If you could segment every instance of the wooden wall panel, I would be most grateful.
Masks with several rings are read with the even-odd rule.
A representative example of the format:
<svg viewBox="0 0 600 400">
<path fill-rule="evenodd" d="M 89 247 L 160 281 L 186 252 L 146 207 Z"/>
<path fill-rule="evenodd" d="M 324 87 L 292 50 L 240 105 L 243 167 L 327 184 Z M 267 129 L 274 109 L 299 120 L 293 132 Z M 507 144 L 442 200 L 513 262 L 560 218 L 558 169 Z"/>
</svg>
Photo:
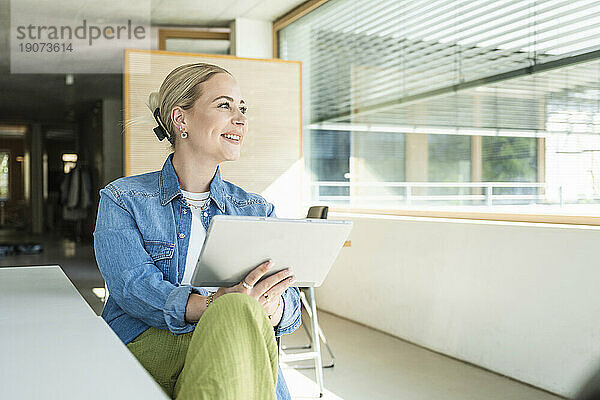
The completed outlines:
<svg viewBox="0 0 600 400">
<path fill-rule="evenodd" d="M 130 122 L 125 131 L 125 175 L 133 175 L 160 169 L 170 151 L 169 143 L 165 140 L 159 143 L 152 130 L 156 125 L 151 113 L 146 104 L 149 93 L 158 90 L 163 80 L 170 71 L 182 64 L 201 62 L 216 64 L 230 71 L 236 78 L 248 106 L 249 129 L 239 161 L 221 163 L 222 178 L 231 181 L 249 191 L 261 193 L 302 157 L 301 119 L 301 63 L 277 60 L 242 59 L 230 56 L 205 55 L 157 51 L 126 50 L 124 93 L 125 101 L 125 120 Z"/>
</svg>

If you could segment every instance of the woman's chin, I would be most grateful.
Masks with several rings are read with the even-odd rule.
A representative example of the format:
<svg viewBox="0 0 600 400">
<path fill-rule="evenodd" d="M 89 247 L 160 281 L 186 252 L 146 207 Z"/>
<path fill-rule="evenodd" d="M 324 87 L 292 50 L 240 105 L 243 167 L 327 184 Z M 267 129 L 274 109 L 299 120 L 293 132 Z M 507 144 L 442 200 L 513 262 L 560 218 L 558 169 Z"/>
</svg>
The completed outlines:
<svg viewBox="0 0 600 400">
<path fill-rule="evenodd" d="M 223 161 L 235 161 L 239 160 L 240 156 L 240 154 L 238 151 L 237 153 L 233 153 L 225 154 L 223 158 Z"/>
</svg>

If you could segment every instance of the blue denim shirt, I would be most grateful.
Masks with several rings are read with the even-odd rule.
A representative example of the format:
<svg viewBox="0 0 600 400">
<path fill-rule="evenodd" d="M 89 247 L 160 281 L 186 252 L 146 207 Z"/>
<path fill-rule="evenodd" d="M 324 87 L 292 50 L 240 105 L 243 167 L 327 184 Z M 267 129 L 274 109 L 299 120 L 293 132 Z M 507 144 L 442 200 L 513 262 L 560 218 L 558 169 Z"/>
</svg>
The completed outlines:
<svg viewBox="0 0 600 400">
<path fill-rule="evenodd" d="M 185 309 L 190 293 L 206 295 L 205 289 L 181 284 L 184 273 L 192 221 L 192 214 L 181 193 L 178 179 L 173 166 L 171 153 L 164 164 L 162 170 L 135 176 L 121 178 L 110 183 L 100 191 L 100 200 L 94 236 L 94 246 L 97 263 L 107 285 L 110 294 L 101 315 L 125 345 L 151 326 L 161 329 L 167 329 L 176 335 L 194 331 L 196 324 L 185 322 Z M 274 207 L 258 194 L 248 193 L 237 186 L 220 178 L 220 172 L 218 166 L 210 186 L 210 203 L 208 211 L 202 216 L 202 223 L 206 231 L 212 217 L 219 214 L 275 217 Z M 280 323 L 275 329 L 276 337 L 293 332 L 301 324 L 299 290 L 293 287 L 286 290 L 283 295 L 284 310 Z M 290 398 L 280 370 L 276 393 L 279 400 Z"/>
</svg>

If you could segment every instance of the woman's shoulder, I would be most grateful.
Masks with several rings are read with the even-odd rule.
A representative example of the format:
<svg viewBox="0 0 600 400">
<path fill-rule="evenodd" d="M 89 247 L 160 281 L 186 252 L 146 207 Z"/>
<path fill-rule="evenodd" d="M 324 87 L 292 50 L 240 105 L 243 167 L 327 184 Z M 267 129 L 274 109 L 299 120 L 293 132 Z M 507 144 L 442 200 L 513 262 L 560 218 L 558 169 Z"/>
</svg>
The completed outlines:
<svg viewBox="0 0 600 400">
<path fill-rule="evenodd" d="M 130 194 L 153 195 L 158 195 L 159 191 L 159 179 L 160 171 L 155 171 L 147 173 L 119 178 L 107 184 L 105 188 L 117 196 Z"/>
</svg>

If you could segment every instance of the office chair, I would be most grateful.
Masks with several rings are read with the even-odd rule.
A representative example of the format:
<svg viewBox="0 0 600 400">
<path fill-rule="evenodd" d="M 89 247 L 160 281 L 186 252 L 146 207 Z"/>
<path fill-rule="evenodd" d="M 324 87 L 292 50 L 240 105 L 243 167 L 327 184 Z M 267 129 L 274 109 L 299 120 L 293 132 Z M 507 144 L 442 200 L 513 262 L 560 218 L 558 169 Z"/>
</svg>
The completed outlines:
<svg viewBox="0 0 600 400">
<path fill-rule="evenodd" d="M 327 219 L 328 211 L 328 206 L 313 206 L 309 208 L 306 219 L 307 218 L 320 219 Z"/>
<path fill-rule="evenodd" d="M 316 377 L 320 392 L 320 397 L 323 397 L 323 368 L 329 368 L 335 366 L 335 358 L 333 353 L 321 328 L 318 323 L 315 295 L 314 294 L 314 287 L 301 288 L 300 299 L 311 321 L 312 335 L 305 323 L 302 325 L 309 339 L 309 343 L 299 346 L 289 346 L 281 345 L 281 350 L 308 350 L 312 349 L 315 351 L 307 351 L 288 354 L 283 354 L 284 361 L 291 362 L 314 359 L 315 364 L 313 367 L 309 366 L 290 366 L 297 369 L 310 369 L 315 368 Z M 328 206 L 314 206 L 309 208 L 306 218 L 326 219 L 328 212 Z M 323 341 L 331 358 L 330 364 L 323 364 L 321 354 L 319 337 Z"/>
<path fill-rule="evenodd" d="M 328 211 L 328 206 L 313 206 L 309 208 L 306 218 L 327 219 Z M 304 329 L 310 341 L 307 344 L 298 346 L 282 346 L 283 350 L 312 349 L 312 337 L 307 326 L 303 324 Z M 321 328 L 319 326 L 319 335 L 326 346 L 332 361 L 327 364 L 323 364 L 323 368 L 332 368 L 335 364 L 335 358 L 331 349 Z M 312 319 L 312 315 L 310 304 L 306 297 L 305 291 L 309 288 L 302 288 L 301 296 L 302 303 L 306 310 L 308 315 Z M 312 367 L 297 367 L 300 369 L 314 368 Z M 314 297 L 312 295 L 311 302 Z"/>
</svg>

